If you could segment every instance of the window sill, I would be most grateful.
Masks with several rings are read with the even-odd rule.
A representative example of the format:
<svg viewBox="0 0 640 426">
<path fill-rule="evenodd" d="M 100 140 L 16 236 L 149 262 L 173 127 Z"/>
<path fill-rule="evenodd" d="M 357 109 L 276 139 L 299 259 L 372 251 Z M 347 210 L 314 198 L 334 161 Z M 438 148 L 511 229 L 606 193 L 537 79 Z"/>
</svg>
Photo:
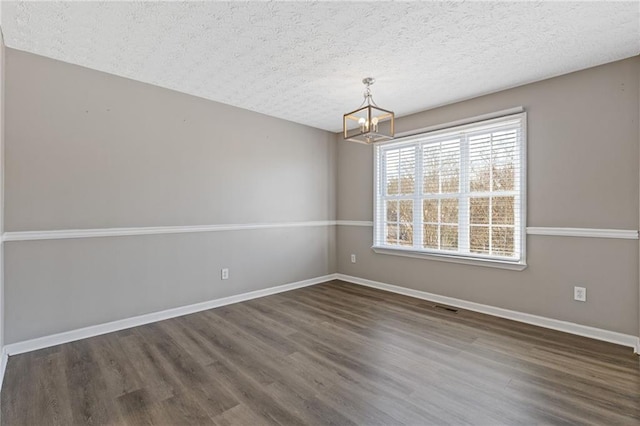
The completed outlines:
<svg viewBox="0 0 640 426">
<path fill-rule="evenodd" d="M 385 247 L 373 246 L 372 249 L 375 253 L 382 254 L 408 257 L 431 260 L 462 264 L 479 266 L 520 271 L 524 270 L 528 265 L 523 262 L 515 262 L 461 256 L 420 252 L 407 249 L 402 249 Z"/>
</svg>

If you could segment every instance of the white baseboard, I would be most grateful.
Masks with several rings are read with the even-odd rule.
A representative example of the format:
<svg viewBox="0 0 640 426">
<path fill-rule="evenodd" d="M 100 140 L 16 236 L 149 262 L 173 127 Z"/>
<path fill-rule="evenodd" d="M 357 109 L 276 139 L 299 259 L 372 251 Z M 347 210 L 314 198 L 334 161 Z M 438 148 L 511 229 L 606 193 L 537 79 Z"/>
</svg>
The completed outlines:
<svg viewBox="0 0 640 426">
<path fill-rule="evenodd" d="M 524 313 L 449 297 L 365 279 L 337 273 L 336 279 L 352 283 L 426 300 L 503 318 L 551 329 L 634 348 L 636 353 L 640 353 L 640 339 L 636 336 L 629 335 L 582 325 L 565 321 Z"/>
<path fill-rule="evenodd" d="M 636 345 L 634 349 L 634 353 L 640 355 L 640 336 L 637 340 Z"/>
<path fill-rule="evenodd" d="M 202 311 L 226 305 L 232 304 L 321 283 L 336 279 L 336 274 L 330 274 L 324 276 L 268 288 L 208 301 L 152 313 L 69 331 L 6 345 L 4 349 L 4 357 L 37 350 L 57 345 L 104 334 L 138 326 Z"/>
<path fill-rule="evenodd" d="M 0 352 L 0 390 L 2 387 L 3 381 L 5 374 L 6 369 L 8 360 L 8 356 L 6 351 L 4 347 Z"/>
</svg>

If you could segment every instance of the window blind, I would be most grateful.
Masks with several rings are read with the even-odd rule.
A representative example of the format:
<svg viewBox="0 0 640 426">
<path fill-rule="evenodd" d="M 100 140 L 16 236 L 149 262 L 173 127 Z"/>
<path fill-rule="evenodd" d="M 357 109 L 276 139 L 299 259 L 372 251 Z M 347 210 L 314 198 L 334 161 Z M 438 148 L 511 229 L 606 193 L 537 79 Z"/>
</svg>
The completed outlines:
<svg viewBox="0 0 640 426">
<path fill-rule="evenodd" d="M 374 222 L 374 246 L 457 256 L 485 258 L 516 262 L 522 261 L 525 234 L 524 229 L 524 141 L 525 113 L 444 129 L 407 138 L 376 146 L 376 202 Z"/>
</svg>

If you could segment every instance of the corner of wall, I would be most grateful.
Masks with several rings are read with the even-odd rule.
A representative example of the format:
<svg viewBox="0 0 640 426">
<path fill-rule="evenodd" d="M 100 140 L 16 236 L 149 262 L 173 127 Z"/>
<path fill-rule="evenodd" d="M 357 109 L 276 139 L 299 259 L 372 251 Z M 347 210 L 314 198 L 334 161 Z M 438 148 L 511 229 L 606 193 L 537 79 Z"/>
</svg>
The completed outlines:
<svg viewBox="0 0 640 426">
<path fill-rule="evenodd" d="M 336 133 L 329 136 L 333 140 L 332 147 L 332 154 L 331 165 L 332 163 L 331 178 L 333 179 L 332 186 L 333 190 L 331 207 L 332 205 L 331 217 L 336 223 L 336 225 L 332 227 L 332 231 L 330 249 L 331 268 L 330 273 L 337 274 L 338 272 L 338 246 L 337 246 L 339 227 L 337 224 L 339 211 L 338 206 L 339 201 L 338 196 L 339 186 L 338 188 L 339 176 L 339 172 L 340 168 L 338 163 L 339 159 L 339 149 L 340 133 Z"/>
</svg>

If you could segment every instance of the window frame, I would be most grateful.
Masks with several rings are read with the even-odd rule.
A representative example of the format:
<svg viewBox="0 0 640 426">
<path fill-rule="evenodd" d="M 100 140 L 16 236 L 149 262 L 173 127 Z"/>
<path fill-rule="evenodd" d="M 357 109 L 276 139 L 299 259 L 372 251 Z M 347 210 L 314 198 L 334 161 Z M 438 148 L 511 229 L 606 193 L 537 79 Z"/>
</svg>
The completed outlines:
<svg viewBox="0 0 640 426">
<path fill-rule="evenodd" d="M 373 221 L 373 251 L 377 253 L 435 260 L 515 270 L 522 270 L 526 268 L 526 248 L 527 150 L 527 117 L 524 108 L 520 107 L 423 129 L 402 135 L 396 139 L 374 145 L 373 164 L 374 168 Z M 489 125 L 519 119 L 521 123 L 521 136 L 519 150 L 520 159 L 519 178 L 519 215 L 514 216 L 514 228 L 520 235 L 514 240 L 515 251 L 521 255 L 517 259 L 497 258 L 491 255 L 464 253 L 433 249 L 421 249 L 410 246 L 377 245 L 377 241 L 383 241 L 385 219 L 378 216 L 385 214 L 379 203 L 384 203 L 389 196 L 382 195 L 384 174 L 382 153 L 390 146 L 416 143 L 428 137 L 442 140 L 461 133 L 468 129 L 468 135 L 481 131 L 483 125 Z M 398 195 L 398 198 L 414 200 L 413 217 L 414 232 L 422 233 L 422 226 L 416 227 L 416 223 L 422 224 L 422 206 L 416 211 L 416 206 L 426 199 L 452 198 L 469 200 L 469 192 L 424 195 L 417 187 L 413 194 Z M 422 174 L 422 155 L 416 151 L 415 166 Z M 468 148 L 460 149 L 460 162 L 467 161 Z M 463 166 L 460 170 L 460 181 L 468 177 L 468 173 L 462 173 Z M 464 208 L 468 209 L 468 205 L 463 207 L 459 202 L 459 213 Z M 422 182 L 418 183 L 419 178 L 414 183 L 421 186 Z M 468 217 L 467 220 L 467 229 L 461 232 L 468 231 Z M 460 145 L 464 144 L 461 138 Z M 468 136 L 464 139 L 468 142 Z"/>
</svg>

